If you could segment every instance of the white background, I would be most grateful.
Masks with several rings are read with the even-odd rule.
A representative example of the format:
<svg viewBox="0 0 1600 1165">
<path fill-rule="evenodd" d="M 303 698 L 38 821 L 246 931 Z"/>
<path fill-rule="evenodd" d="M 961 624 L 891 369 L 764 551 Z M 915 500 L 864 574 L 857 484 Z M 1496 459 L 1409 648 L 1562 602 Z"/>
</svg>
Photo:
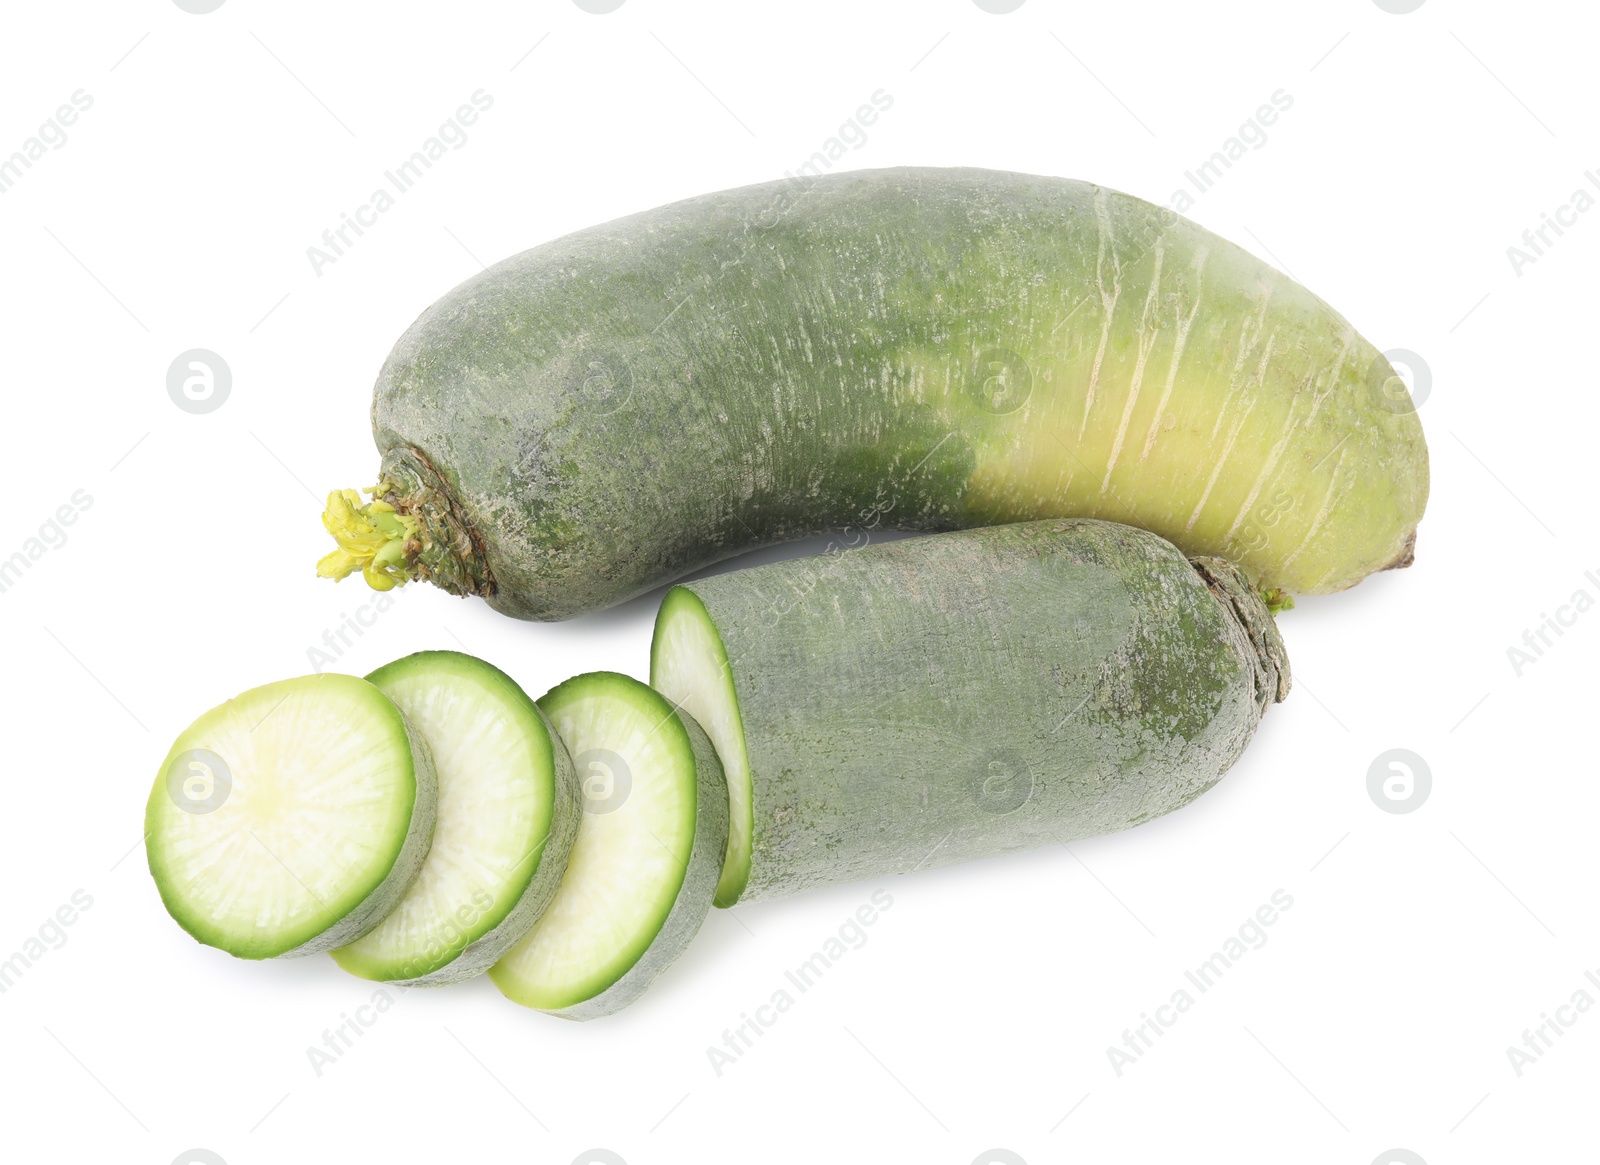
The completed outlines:
<svg viewBox="0 0 1600 1165">
<path fill-rule="evenodd" d="M 167 1162 L 199 1145 L 232 1165 L 288 1161 L 568 1161 L 598 1145 L 634 1165 L 656 1162 L 1203 1160 L 1368 1164 L 1404 1147 L 1429 1164 L 1575 1159 L 1593 1147 L 1600 1011 L 1588 1012 L 1519 1077 L 1505 1052 L 1600 969 L 1595 883 L 1594 671 L 1600 614 L 1587 613 L 1518 677 L 1506 650 L 1600 571 L 1593 521 L 1595 270 L 1600 214 L 1585 215 L 1519 275 L 1506 252 L 1597 167 L 1592 40 L 1577 6 L 1431 2 L 1397 15 L 1370 3 L 1086 4 L 1032 0 L 1002 16 L 963 0 L 765 5 L 631 0 L 607 16 L 558 0 L 440 5 L 237 0 L 195 16 L 164 0 L 8 6 L 0 42 L 0 157 L 18 147 L 80 88 L 94 105 L 0 200 L 5 482 L 0 559 L 18 550 L 80 489 L 93 503 L 0 599 L 7 782 L 0 832 L 0 960 L 22 947 L 77 889 L 94 903 L 0 998 L 0 1100 L 6 1160 Z M 570 1025 L 508 1004 L 487 981 L 400 996 L 344 1057 L 316 1076 L 305 1051 L 373 993 L 324 958 L 251 965 L 194 944 L 164 916 L 139 851 L 143 800 L 170 739 L 198 713 L 241 689 L 309 669 L 308 650 L 373 596 L 313 578 L 325 490 L 370 484 L 369 388 L 389 345 L 426 305 L 481 265 L 576 228 L 693 194 L 773 178 L 804 163 L 879 88 L 894 105 L 836 166 L 973 165 L 1088 178 L 1161 202 L 1280 88 L 1294 106 L 1189 212 L 1327 297 L 1379 346 L 1419 352 L 1433 379 L 1420 413 L 1432 447 L 1433 494 L 1415 565 L 1283 616 L 1297 687 L 1225 782 L 1187 809 L 1128 834 L 891 881 L 892 906 L 854 949 L 719 1078 L 706 1055 L 878 887 L 859 884 L 713 915 L 690 953 L 629 1013 Z M 415 586 L 337 661 L 355 674 L 418 648 L 463 646 L 503 666 L 536 695 L 576 671 L 611 667 L 644 677 L 653 598 L 563 625 L 516 624 L 474 603 Z M 469 136 L 320 277 L 305 252 L 479 88 L 495 99 Z M 1141 1060 L 1117 1075 L 1107 1052 L 1279 888 L 1294 906 Z M 232 395 L 208 416 L 180 411 L 165 390 L 169 363 L 196 346 L 225 357 Z M 1369 765 L 1392 747 L 1424 757 L 1433 792 L 1412 814 L 1382 812 L 1366 791 Z"/>
</svg>

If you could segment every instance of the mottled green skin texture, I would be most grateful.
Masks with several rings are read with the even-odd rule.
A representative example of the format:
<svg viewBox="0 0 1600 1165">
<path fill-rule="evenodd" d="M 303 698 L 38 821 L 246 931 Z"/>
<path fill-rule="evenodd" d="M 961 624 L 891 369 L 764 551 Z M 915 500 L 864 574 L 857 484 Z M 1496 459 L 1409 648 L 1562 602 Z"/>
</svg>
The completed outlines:
<svg viewBox="0 0 1600 1165">
<path fill-rule="evenodd" d="M 1324 302 L 1237 247 L 1156 206 L 1082 182 L 979 170 L 895 169 L 774 183 L 700 197 L 579 232 L 513 257 L 476 276 L 433 305 L 396 344 L 376 384 L 372 427 L 400 508 L 418 511 L 427 533 L 411 556 L 417 573 L 457 593 L 480 593 L 510 616 L 554 620 L 605 607 L 747 549 L 830 530 L 879 526 L 931 531 L 1057 516 L 1103 517 L 1158 531 L 1188 551 L 1239 561 L 1257 584 L 1306 593 L 1348 587 L 1371 571 L 1406 562 L 1427 495 L 1427 454 L 1415 412 L 1381 393 L 1389 364 Z"/>
<path fill-rule="evenodd" d="M 1288 691 L 1287 663 L 1269 613 L 1225 563 L 1204 564 L 1231 584 L 1214 589 L 1173 545 L 1142 530 L 1096 521 L 1058 519 L 884 543 L 837 556 L 780 562 L 684 584 L 702 600 L 727 649 L 750 759 L 754 829 L 747 901 L 839 882 L 899 873 L 1126 829 L 1181 807 L 1215 783 L 1247 746 L 1266 706 Z"/>
</svg>

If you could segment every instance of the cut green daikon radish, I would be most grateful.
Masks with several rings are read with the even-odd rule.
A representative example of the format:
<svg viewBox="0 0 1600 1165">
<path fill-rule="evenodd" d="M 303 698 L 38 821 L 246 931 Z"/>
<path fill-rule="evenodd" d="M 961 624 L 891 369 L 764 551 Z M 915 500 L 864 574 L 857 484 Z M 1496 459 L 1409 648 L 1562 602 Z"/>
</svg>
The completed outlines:
<svg viewBox="0 0 1600 1165">
<path fill-rule="evenodd" d="M 423 863 L 434 827 L 436 784 L 430 751 L 399 710 L 376 686 L 356 677 L 330 674 L 304 677 L 257 687 L 204 714 L 178 737 L 161 768 L 146 807 L 148 865 L 168 912 L 195 939 L 243 958 L 303 955 L 342 947 L 371 930 L 395 907 Z"/>
<path fill-rule="evenodd" d="M 729 821 L 725 862 L 713 904 L 720 907 L 733 906 L 743 892 L 749 874 L 752 825 L 751 780 L 748 751 L 730 664 L 722 640 L 699 597 L 685 587 L 673 587 L 663 605 L 652 646 L 652 683 L 679 704 L 680 710 L 698 719 L 714 745 L 725 771 L 729 802 Z"/>
<path fill-rule="evenodd" d="M 553 901 L 525 939 L 489 972 L 494 982 L 512 1001 L 570 1019 L 589 1019 L 615 1012 L 637 998 L 655 977 L 683 951 L 709 911 L 722 866 L 727 827 L 726 781 L 712 745 L 698 725 L 644 684 L 616 673 L 589 673 L 559 685 L 539 701 L 572 755 L 584 792 L 584 811 L 565 875 Z"/>
<path fill-rule="evenodd" d="M 734 822 L 717 900 L 724 905 L 1074 840 L 1134 826 L 1181 807 L 1216 783 L 1245 749 L 1267 708 L 1289 692 L 1288 659 L 1269 608 L 1239 569 L 1221 559 L 1187 556 L 1154 533 L 1112 523 L 1064 519 L 949 532 L 751 567 L 675 586 L 663 598 L 652 651 L 652 684 L 705 727 L 726 767 Z"/>
<path fill-rule="evenodd" d="M 528 931 L 551 900 L 565 869 L 580 816 L 578 786 L 567 752 L 536 705 L 511 678 L 481 659 L 454 651 L 428 651 L 405 657 L 373 673 L 367 678 L 393 700 L 428 743 L 438 775 L 439 797 L 433 844 L 418 876 L 394 911 L 373 931 L 332 955 L 342 968 L 360 977 L 412 985 L 433 985 L 459 981 L 487 970 Z"/>
</svg>

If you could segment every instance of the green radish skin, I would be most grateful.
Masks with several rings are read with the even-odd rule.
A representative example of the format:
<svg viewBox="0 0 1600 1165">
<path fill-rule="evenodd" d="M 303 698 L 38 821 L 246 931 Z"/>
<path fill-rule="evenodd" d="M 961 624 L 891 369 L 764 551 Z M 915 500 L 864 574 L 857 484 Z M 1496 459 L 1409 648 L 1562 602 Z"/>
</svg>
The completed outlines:
<svg viewBox="0 0 1600 1165">
<path fill-rule="evenodd" d="M 252 689 L 204 714 L 176 739 L 157 777 L 145 810 L 146 847 L 150 872 L 168 912 L 194 939 L 244 959 L 302 956 L 346 946 L 375 928 L 402 899 L 428 854 L 435 820 L 437 783 L 428 744 L 378 688 L 357 677 L 329 674 L 297 678 Z M 197 801 L 183 805 L 193 780 L 205 781 Z"/>
<path fill-rule="evenodd" d="M 566 873 L 552 903 L 525 938 L 489 971 L 490 978 L 511 1001 L 563 1018 L 582 1021 L 610 1015 L 634 1002 L 687 947 L 709 913 L 724 861 L 728 826 L 728 788 L 714 746 L 698 725 L 641 682 L 615 672 L 580 675 L 559 685 L 539 701 L 580 768 L 621 769 L 629 774 L 627 791 L 616 804 L 614 787 L 597 791 L 586 807 Z"/>
<path fill-rule="evenodd" d="M 455 651 L 425 651 L 394 661 L 366 678 L 391 698 L 428 742 L 437 770 L 439 797 L 433 843 L 423 867 L 402 900 L 382 923 L 356 942 L 331 953 L 342 969 L 360 977 L 405 986 L 438 986 L 481 975 L 528 932 L 553 897 L 566 867 L 581 813 L 578 783 L 568 753 L 543 714 L 514 680 L 483 660 Z"/>
<path fill-rule="evenodd" d="M 980 170 L 914 168 L 844 173 L 710 194 L 581 231 L 498 263 L 437 301 L 398 341 L 377 379 L 371 417 L 381 460 L 378 504 L 364 507 L 353 490 L 331 496 L 325 523 L 341 545 L 318 569 L 335 578 L 359 569 L 380 589 L 417 577 L 525 619 L 561 619 L 611 605 L 745 550 L 831 530 L 882 526 L 924 532 L 1057 517 L 1097 517 L 1149 528 L 1191 554 L 1229 557 L 1273 597 L 1345 589 L 1374 571 L 1408 564 L 1428 493 L 1427 448 L 1409 396 L 1386 359 L 1323 301 L 1243 250 L 1167 210 L 1086 182 Z"/>
<path fill-rule="evenodd" d="M 1055 520 L 948 533 L 751 568 L 675 586 L 662 603 L 652 650 L 651 684 L 706 726 L 728 766 L 734 825 L 717 903 L 757 900 L 826 884 L 894 874 L 1126 829 L 1181 807 L 1219 780 L 1245 748 L 1267 706 L 1289 690 L 1288 662 L 1271 615 L 1242 572 L 1217 558 L 1193 559 L 1153 533 L 1093 520 Z"/>
</svg>

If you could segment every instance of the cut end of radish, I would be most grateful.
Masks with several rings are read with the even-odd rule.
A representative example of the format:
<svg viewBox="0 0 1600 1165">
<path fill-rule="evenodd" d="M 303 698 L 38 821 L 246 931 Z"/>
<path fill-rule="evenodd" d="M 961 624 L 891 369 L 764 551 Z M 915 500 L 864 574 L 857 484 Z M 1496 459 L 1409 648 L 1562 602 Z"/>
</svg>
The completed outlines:
<svg viewBox="0 0 1600 1165">
<path fill-rule="evenodd" d="M 516 1003 L 567 1018 L 590 1019 L 615 1012 L 634 1000 L 687 946 L 709 910 L 726 846 L 727 796 L 722 770 L 706 734 L 652 689 L 634 679 L 614 673 L 590 673 L 562 683 L 539 702 L 571 754 L 583 794 L 583 812 L 564 877 L 552 901 L 528 935 L 489 972 L 499 989 Z"/>
<path fill-rule="evenodd" d="M 729 826 L 726 853 L 715 896 L 716 907 L 734 906 L 744 891 L 749 877 L 753 820 L 750 769 L 742 720 L 732 672 L 721 636 L 698 595 L 684 587 L 673 587 L 665 597 L 657 619 L 652 646 L 651 686 L 697 721 L 711 741 L 727 776 L 729 806 Z"/>
<path fill-rule="evenodd" d="M 315 953 L 350 943 L 375 926 L 398 902 L 423 862 L 434 826 L 436 784 L 430 753 L 394 704 L 365 679 L 321 674 L 260 686 L 204 714 L 178 737 L 157 776 L 146 810 L 147 855 L 152 875 L 170 915 L 198 941 L 247 959 Z"/>
</svg>

